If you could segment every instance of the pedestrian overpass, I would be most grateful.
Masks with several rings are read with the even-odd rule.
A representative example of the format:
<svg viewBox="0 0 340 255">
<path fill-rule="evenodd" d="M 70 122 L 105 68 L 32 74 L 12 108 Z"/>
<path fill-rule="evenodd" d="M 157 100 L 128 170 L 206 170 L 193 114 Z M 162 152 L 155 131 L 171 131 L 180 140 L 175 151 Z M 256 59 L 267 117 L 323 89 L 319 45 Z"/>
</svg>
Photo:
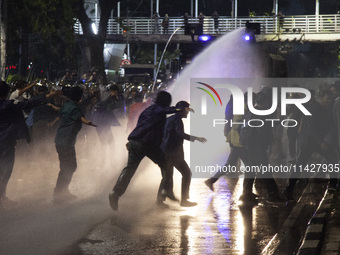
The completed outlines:
<svg viewBox="0 0 340 255">
<path fill-rule="evenodd" d="M 245 17 L 239 17 L 235 18 L 229 17 L 219 17 L 218 29 L 214 27 L 214 19 L 210 17 L 205 17 L 203 25 L 203 34 L 218 36 L 228 33 L 245 26 L 247 22 L 252 23 L 259 23 L 260 33 L 256 35 L 256 42 L 294 41 L 325 42 L 340 41 L 340 14 L 331 14 L 327 15 L 308 15 L 286 16 L 277 17 L 273 16 Z M 140 42 L 160 43 L 165 42 L 169 39 L 170 34 L 180 27 L 184 27 L 184 21 L 183 17 L 170 17 L 168 30 L 168 34 L 164 34 L 164 29 L 161 25 L 163 18 L 156 20 L 149 18 L 120 18 L 120 23 L 117 18 L 109 19 L 107 30 L 107 42 L 112 43 L 126 42 L 130 43 L 139 41 Z M 172 40 L 174 42 L 180 43 L 191 42 L 192 40 L 190 36 L 184 34 L 184 28 L 177 31 Z M 81 26 L 78 20 L 74 26 L 76 34 L 81 35 L 83 34 Z M 189 24 L 199 24 L 198 18 L 189 18 Z M 93 19 L 94 24 L 99 24 L 99 19 Z"/>
</svg>

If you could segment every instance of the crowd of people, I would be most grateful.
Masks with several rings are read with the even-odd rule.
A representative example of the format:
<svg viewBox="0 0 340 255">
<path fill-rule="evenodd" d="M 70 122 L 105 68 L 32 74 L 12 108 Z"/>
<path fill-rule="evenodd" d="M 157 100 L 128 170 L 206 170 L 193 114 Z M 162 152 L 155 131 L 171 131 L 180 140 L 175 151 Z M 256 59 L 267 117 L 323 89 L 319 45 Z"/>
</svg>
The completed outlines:
<svg viewBox="0 0 340 255">
<path fill-rule="evenodd" d="M 297 182 L 306 182 L 309 178 L 314 177 L 309 174 L 305 175 L 299 169 L 306 169 L 311 162 L 324 163 L 329 167 L 323 171 L 310 171 L 319 174 L 318 178 L 329 178 L 329 189 L 337 189 L 339 185 L 338 180 L 338 171 L 333 171 L 339 163 L 340 127 L 340 114 L 339 110 L 340 90 L 340 82 L 336 82 L 329 87 L 325 87 L 317 94 L 314 89 L 309 89 L 312 98 L 304 105 L 311 115 L 304 115 L 300 109 L 295 105 L 289 105 L 286 116 L 281 116 L 275 113 L 270 116 L 262 116 L 254 114 L 247 109 L 247 96 L 245 96 L 245 115 L 231 115 L 233 98 L 231 98 L 228 104 L 225 118 L 232 121 L 236 124 L 231 127 L 226 125 L 225 134 L 231 150 L 226 166 L 238 166 L 240 159 L 245 165 L 256 166 L 267 166 L 270 162 L 272 165 L 279 164 L 291 165 L 299 170 L 286 177 L 288 179 L 286 187 L 281 195 L 277 184 L 271 172 L 262 177 L 267 190 L 267 197 L 266 202 L 270 204 L 278 204 L 297 200 L 294 196 L 294 188 Z M 241 123 L 243 119 L 248 120 L 253 119 L 264 120 L 264 117 L 268 119 L 275 119 L 279 120 L 288 116 L 289 119 L 296 121 L 296 125 L 284 129 L 280 126 L 274 128 L 269 122 L 258 128 L 243 127 Z M 240 200 L 246 204 L 258 203 L 259 194 L 253 194 L 253 185 L 257 174 L 250 172 L 246 172 L 243 187 L 243 191 Z M 255 103 L 255 108 L 260 110 L 269 109 L 272 105 L 272 88 L 268 87 L 263 87 L 259 93 L 253 95 Z M 218 171 L 214 176 L 206 180 L 205 184 L 214 192 L 214 183 L 224 174 Z M 282 149 L 282 139 L 286 134 L 288 145 L 288 159 L 283 163 Z M 303 98 L 305 95 L 297 93 L 291 93 L 289 98 Z"/>
<path fill-rule="evenodd" d="M 198 21 L 198 25 L 194 22 L 191 28 L 189 24 L 189 19 L 191 18 L 188 13 L 185 13 L 183 17 L 183 23 L 185 31 L 185 34 L 190 34 L 192 29 L 194 34 L 202 34 L 203 32 L 203 28 L 205 16 L 201 11 L 197 17 Z M 153 16 L 154 24 L 153 34 L 157 34 L 161 32 L 159 25 L 163 28 L 162 30 L 164 34 L 168 34 L 169 32 L 170 17 L 166 13 L 162 19 L 157 11 Z M 214 27 L 214 31 L 215 33 L 219 33 L 220 32 L 219 27 L 219 17 L 220 17 L 217 11 L 215 10 L 211 16 L 213 20 Z"/>
<path fill-rule="evenodd" d="M 13 170 L 16 146 L 19 140 L 26 139 L 30 146 L 30 151 L 24 153 L 33 153 L 34 149 L 39 150 L 39 156 L 44 154 L 44 143 L 52 143 L 54 138 L 56 151 L 60 162 L 60 170 L 54 191 L 54 202 L 61 202 L 76 198 L 69 190 L 69 185 L 77 166 L 75 146 L 78 134 L 83 124 L 89 125 L 94 127 L 102 148 L 112 145 L 114 138 L 110 127 L 121 126 L 120 119 L 127 120 L 126 132 L 131 131 L 136 124 L 139 114 L 151 104 L 153 92 L 146 95 L 146 90 L 138 91 L 136 86 L 130 87 L 124 94 L 122 86 L 113 83 L 106 86 L 94 86 L 90 87 L 83 84 L 51 86 L 35 81 L 29 84 L 23 80 L 19 80 L 10 86 L 3 80 L 0 84 L 0 140 L 0 207 L 13 204 L 6 194 L 6 189 Z"/>
<path fill-rule="evenodd" d="M 77 163 L 75 147 L 77 136 L 83 124 L 91 126 L 96 129 L 101 146 L 111 148 L 114 138 L 110 127 L 121 126 L 120 119 L 128 118 L 126 129 L 127 136 L 128 161 L 118 178 L 108 199 L 113 210 L 118 210 L 118 200 L 124 194 L 142 159 L 146 156 L 160 167 L 162 177 L 157 195 L 156 204 L 162 207 L 168 206 L 163 202 L 168 198 L 179 202 L 173 191 L 173 167 L 182 174 L 181 206 L 193 206 L 197 204 L 189 200 L 189 192 L 192 173 L 184 158 L 183 140 L 207 142 L 205 138 L 185 134 L 182 119 L 187 117 L 191 110 L 189 102 L 179 101 L 173 107 L 171 94 L 163 90 L 156 92 L 147 98 L 145 93 L 133 87 L 125 97 L 122 93 L 122 88 L 116 84 L 111 84 L 100 90 L 94 90 L 83 85 L 56 87 L 38 86 L 35 82 L 28 84 L 21 80 L 12 87 L 1 80 L 0 88 L 0 208 L 11 202 L 6 195 L 6 188 L 11 176 L 15 159 L 15 150 L 18 140 L 25 139 L 29 142 L 33 136 L 33 142 L 51 140 L 51 132 L 53 132 L 55 147 L 60 163 L 60 169 L 54 191 L 54 201 L 59 204 L 76 198 L 69 189 L 73 174 L 77 168 Z M 317 152 L 326 163 L 335 165 L 339 163 L 340 125 L 340 82 L 337 82 L 317 93 L 311 88 L 311 99 L 304 105 L 312 115 L 305 115 L 294 105 L 290 105 L 287 114 L 289 118 L 297 120 L 298 125 L 287 128 L 289 158 L 286 163 L 305 167 Z M 226 119 L 238 124 L 225 127 L 225 134 L 231 150 L 226 165 L 238 165 L 240 160 L 246 165 L 259 166 L 269 164 L 269 158 L 274 154 L 278 157 L 277 144 L 285 129 L 273 128 L 268 121 L 262 128 L 247 129 L 240 124 L 242 119 L 263 119 L 269 116 L 259 116 L 250 112 L 245 101 L 245 115 L 234 115 L 232 111 L 233 99 L 232 96 L 226 108 Z M 267 203 L 284 203 L 288 200 L 294 200 L 293 192 L 295 185 L 305 176 L 291 175 L 282 196 L 273 175 L 268 175 L 264 182 L 267 189 Z M 243 186 L 243 193 L 240 199 L 246 203 L 256 203 L 259 195 L 253 193 L 253 187 L 256 177 L 255 173 L 246 173 Z M 255 109 L 269 109 L 272 104 L 272 88 L 266 87 L 253 96 Z M 224 174 L 220 172 L 204 182 L 213 191 L 215 182 Z M 338 188 L 337 174 L 330 177 L 330 188 Z M 291 93 L 290 98 L 302 97 L 299 93 Z M 272 119 L 279 119 L 283 116 L 273 114 Z M 57 126 L 51 131 L 47 131 L 49 126 Z"/>
<path fill-rule="evenodd" d="M 114 83 L 107 86 L 97 87 L 90 87 L 80 83 L 71 86 L 65 83 L 58 86 L 51 86 L 34 82 L 30 84 L 20 79 L 12 87 L 5 82 L 0 82 L 0 135 L 1 139 L 0 156 L 0 191 L 0 208 L 15 203 L 6 196 L 6 189 L 12 173 L 15 159 L 15 151 L 18 140 L 26 139 L 28 143 L 40 144 L 46 142 L 50 144 L 54 137 L 55 148 L 58 155 L 60 169 L 53 193 L 53 202 L 61 203 L 77 198 L 70 192 L 69 188 L 73 175 L 77 168 L 76 147 L 77 136 L 84 124 L 95 127 L 101 148 L 114 149 L 112 127 L 121 126 L 120 120 L 127 119 L 126 133 L 130 133 L 128 147 L 129 152 L 128 167 L 124 169 L 115 186 L 115 192 L 109 196 L 112 208 L 118 208 L 118 197 L 123 194 L 139 163 L 145 155 L 161 166 L 163 177 L 157 198 L 157 205 L 164 206 L 165 197 L 177 200 L 172 191 L 172 169 L 174 165 L 183 175 L 181 206 L 193 206 L 197 204 L 189 201 L 189 189 L 191 177 L 191 171 L 184 159 L 184 154 L 182 146 L 184 139 L 195 141 L 205 142 L 204 138 L 186 135 L 181 119 L 186 118 L 189 111 L 189 103 L 183 101 L 178 103 L 175 107 L 169 107 L 171 102 L 171 95 L 160 87 L 153 93 L 148 93 L 144 90 L 139 90 L 134 86 L 130 87 L 127 93 L 123 93 L 123 87 Z M 175 119 L 169 124 L 165 121 L 168 113 L 175 113 Z M 166 125 L 167 132 L 163 142 L 163 130 Z M 67 73 L 64 80 L 68 80 L 67 76 L 72 77 L 71 73 Z M 163 150 L 159 149 L 162 144 Z"/>
</svg>

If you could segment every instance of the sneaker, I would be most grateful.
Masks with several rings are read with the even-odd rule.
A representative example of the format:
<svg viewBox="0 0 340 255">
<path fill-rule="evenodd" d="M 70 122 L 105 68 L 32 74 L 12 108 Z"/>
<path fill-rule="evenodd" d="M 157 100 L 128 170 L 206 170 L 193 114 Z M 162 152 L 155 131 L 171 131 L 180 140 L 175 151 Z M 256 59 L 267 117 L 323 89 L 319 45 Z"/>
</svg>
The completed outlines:
<svg viewBox="0 0 340 255">
<path fill-rule="evenodd" d="M 204 182 L 209 189 L 214 192 L 214 190 L 213 183 L 211 179 L 208 179 Z"/>
<path fill-rule="evenodd" d="M 163 189 L 161 193 L 164 198 L 166 198 L 166 197 L 173 201 L 179 202 L 177 201 L 179 201 L 175 196 L 173 192 L 169 192 L 164 189 Z"/>
<path fill-rule="evenodd" d="M 286 188 L 283 192 L 283 193 L 289 202 L 290 201 L 295 201 L 295 200 L 292 193 L 294 193 L 292 191 L 288 191 Z"/>
<path fill-rule="evenodd" d="M 259 197 L 259 196 L 253 193 L 249 193 L 251 194 L 242 194 L 239 199 L 240 201 L 247 202 L 257 202 L 257 200 Z"/>
<path fill-rule="evenodd" d="M 166 209 L 169 208 L 169 205 L 166 204 L 162 201 L 156 201 L 156 205 L 160 208 L 162 209 Z"/>
<path fill-rule="evenodd" d="M 12 207 L 17 205 L 17 203 L 11 200 L 7 197 L 3 197 L 1 200 L 1 205 L 2 203 L 3 207 Z"/>
<path fill-rule="evenodd" d="M 182 200 L 180 204 L 182 207 L 192 207 L 197 205 L 197 203 L 195 202 L 191 202 L 187 200 Z"/>
<path fill-rule="evenodd" d="M 56 192 L 54 193 L 54 197 L 53 202 L 58 203 L 62 203 L 67 202 L 73 200 L 75 200 L 77 197 L 69 192 L 69 190 L 67 190 L 60 192 Z"/>
<path fill-rule="evenodd" d="M 266 203 L 274 205 L 284 205 L 288 202 L 286 200 L 281 198 L 278 196 L 269 196 L 267 200 L 266 199 Z"/>
<path fill-rule="evenodd" d="M 118 209 L 118 202 L 119 196 L 114 193 L 116 192 L 112 191 L 109 195 L 109 200 L 111 208 L 115 211 L 119 210 Z"/>
<path fill-rule="evenodd" d="M 9 210 L 17 206 L 17 203 L 9 199 L 7 198 L 9 197 L 2 197 L 4 198 L 0 199 L 0 211 L 5 210 L 3 211 L 8 210 Z"/>
</svg>

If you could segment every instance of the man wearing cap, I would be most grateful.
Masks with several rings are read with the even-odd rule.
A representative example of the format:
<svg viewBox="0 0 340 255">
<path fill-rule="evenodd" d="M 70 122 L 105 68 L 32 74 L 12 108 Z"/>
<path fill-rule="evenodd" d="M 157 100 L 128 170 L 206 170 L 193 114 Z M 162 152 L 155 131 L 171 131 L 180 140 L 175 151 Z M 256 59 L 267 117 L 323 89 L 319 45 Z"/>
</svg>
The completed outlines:
<svg viewBox="0 0 340 255">
<path fill-rule="evenodd" d="M 176 104 L 176 108 L 183 110 L 168 118 L 165 125 L 164 134 L 161 146 L 161 149 L 165 152 L 167 159 L 171 165 L 171 177 L 172 175 L 174 166 L 182 175 L 181 198 L 181 206 L 188 207 L 194 206 L 198 203 L 188 201 L 189 197 L 189 190 L 191 179 L 192 174 L 190 169 L 184 158 L 184 154 L 183 145 L 184 139 L 192 142 L 197 141 L 204 143 L 206 139 L 202 137 L 191 136 L 185 133 L 182 118 L 186 118 L 190 110 L 189 103 L 185 101 L 181 101 Z M 163 201 L 157 201 L 160 203 Z"/>
<path fill-rule="evenodd" d="M 128 159 L 127 166 L 122 171 L 112 191 L 109 195 L 109 200 L 111 208 L 116 212 L 118 209 L 118 198 L 124 194 L 128 186 L 140 163 L 145 156 L 149 158 L 161 168 L 162 179 L 159 191 L 157 197 L 157 201 L 162 201 L 167 197 L 172 200 L 177 201 L 172 191 L 170 183 L 172 179 L 170 175 L 171 171 L 170 166 L 167 161 L 164 153 L 160 149 L 164 128 L 166 121 L 166 115 L 182 111 L 174 107 L 170 107 L 172 98 L 170 94 L 164 90 L 158 93 L 154 103 L 142 112 L 138 120 L 137 125 L 128 137 L 129 141 L 127 145 L 128 151 Z"/>
</svg>

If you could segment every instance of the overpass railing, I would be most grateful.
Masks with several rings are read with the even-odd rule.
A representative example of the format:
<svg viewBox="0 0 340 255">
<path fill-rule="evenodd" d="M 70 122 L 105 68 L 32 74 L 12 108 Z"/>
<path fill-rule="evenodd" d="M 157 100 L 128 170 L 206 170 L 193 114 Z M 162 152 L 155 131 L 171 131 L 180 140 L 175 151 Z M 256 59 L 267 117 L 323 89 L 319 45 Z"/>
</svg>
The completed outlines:
<svg viewBox="0 0 340 255">
<path fill-rule="evenodd" d="M 226 17 L 222 17 L 218 19 L 218 28 L 215 28 L 213 18 L 209 17 L 204 17 L 203 30 L 203 34 L 222 34 L 230 32 L 241 27 L 244 27 L 247 21 L 253 23 L 260 23 L 260 29 L 262 34 L 291 33 L 340 33 L 340 14 L 335 14 L 333 15 L 309 15 L 287 16 L 276 17 L 274 16 L 252 17 L 240 17 L 236 18 Z M 128 28 L 126 31 L 131 34 L 163 34 L 166 32 L 162 26 L 162 22 L 163 18 L 156 19 L 146 18 L 134 18 L 124 19 L 122 17 L 119 23 L 117 19 L 110 19 L 108 23 L 107 32 L 109 34 L 123 34 L 123 27 Z M 183 17 L 170 17 L 168 31 L 169 34 L 179 27 L 184 26 L 184 21 Z M 83 34 L 79 21 L 77 21 L 74 26 L 76 34 Z M 189 18 L 189 24 L 198 24 L 199 22 L 198 18 Z M 178 34 L 184 34 L 184 29 L 177 31 Z M 95 18 L 92 22 L 96 23 Z"/>
</svg>

